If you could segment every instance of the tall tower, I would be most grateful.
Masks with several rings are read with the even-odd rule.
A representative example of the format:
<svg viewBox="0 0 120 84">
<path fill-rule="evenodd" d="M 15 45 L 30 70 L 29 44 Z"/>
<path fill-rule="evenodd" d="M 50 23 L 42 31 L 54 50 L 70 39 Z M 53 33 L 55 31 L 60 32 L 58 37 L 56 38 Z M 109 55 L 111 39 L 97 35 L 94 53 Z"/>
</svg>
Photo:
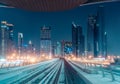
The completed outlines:
<svg viewBox="0 0 120 84">
<path fill-rule="evenodd" d="M 6 58 L 6 57 L 9 53 L 9 56 L 12 52 L 14 48 L 14 40 L 13 36 L 14 38 L 13 31 L 13 24 L 6 23 L 8 22 L 6 21 L 2 21 L 1 24 L 0 35 L 1 33 L 0 37 L 1 41 L 0 40 L 1 47 L 0 45 L 1 48 L 0 49 L 2 57 L 0 58 Z"/>
<path fill-rule="evenodd" d="M 7 24 L 8 28 L 9 28 L 8 33 L 8 40 L 7 45 L 8 43 L 8 49 L 7 50 L 9 55 L 13 53 L 11 52 L 14 52 L 15 47 L 14 42 L 14 31 L 13 24 Z"/>
<path fill-rule="evenodd" d="M 51 40 L 51 27 L 47 27 L 43 26 L 42 28 L 41 26 L 40 39 L 40 55 L 43 56 L 51 56 L 52 51 Z"/>
<path fill-rule="evenodd" d="M 78 36 L 77 27 L 73 22 L 72 25 L 72 45 L 73 51 L 73 55 L 78 56 L 77 51 L 78 49 L 78 45 L 77 47 L 78 43 L 77 45 L 78 41 Z"/>
<path fill-rule="evenodd" d="M 18 33 L 18 52 L 19 56 L 21 56 L 23 52 L 22 53 L 23 45 L 23 33 Z"/>
<path fill-rule="evenodd" d="M 8 34 L 9 34 L 8 31 L 7 22 L 6 21 L 2 21 L 1 24 L 1 53 L 2 57 L 0 58 L 6 58 L 7 50 L 7 46 Z"/>
<path fill-rule="evenodd" d="M 87 56 L 92 56 L 97 57 L 99 52 L 99 30 L 97 26 L 96 20 L 96 16 L 95 15 L 91 15 L 88 17 L 88 21 L 87 34 Z"/>
<path fill-rule="evenodd" d="M 76 26 L 73 22 L 72 24 L 72 42 L 73 54 L 76 56 L 82 56 L 84 54 L 85 48 L 84 41 L 85 43 L 84 39 L 85 41 L 84 36 L 85 35 L 83 35 L 81 26 L 77 25 Z"/>
<path fill-rule="evenodd" d="M 105 44 L 105 41 L 107 39 L 105 34 L 105 24 L 104 23 L 106 22 L 104 21 L 104 16 L 106 16 L 104 15 L 104 6 L 101 5 L 98 7 L 98 11 L 97 11 L 97 26 L 99 28 L 99 55 L 103 57 L 107 57 L 105 56 L 104 52 L 107 52 L 105 48 L 105 45 L 104 45 Z M 106 39 L 105 38 L 106 38 Z"/>
<path fill-rule="evenodd" d="M 83 34 L 82 27 L 78 25 L 77 27 L 78 33 L 77 32 L 78 36 L 77 34 L 78 38 L 77 36 L 78 42 L 77 43 L 78 47 L 77 54 L 78 52 L 78 56 L 83 56 L 84 55 L 85 47 L 85 43 L 84 45 L 85 41 L 85 38 Z"/>
<path fill-rule="evenodd" d="M 56 52 L 57 56 L 61 56 L 61 42 L 58 42 L 57 40 L 56 47 Z"/>
</svg>

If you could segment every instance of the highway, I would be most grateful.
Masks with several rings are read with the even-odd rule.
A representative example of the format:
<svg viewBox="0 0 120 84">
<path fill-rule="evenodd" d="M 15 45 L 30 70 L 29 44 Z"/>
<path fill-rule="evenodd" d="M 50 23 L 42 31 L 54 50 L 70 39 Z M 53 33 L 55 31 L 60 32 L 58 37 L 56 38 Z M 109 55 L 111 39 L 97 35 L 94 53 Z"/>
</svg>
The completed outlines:
<svg viewBox="0 0 120 84">
<path fill-rule="evenodd" d="M 92 76 L 94 76 L 97 74 L 90 75 L 90 74 L 83 71 L 82 70 L 83 65 L 80 64 L 72 61 L 69 61 L 63 58 L 55 58 L 50 60 L 39 62 L 39 63 L 23 66 L 11 68 L 7 69 L 9 68 L 0 69 L 0 84 L 95 84 L 97 83 L 92 83 L 92 82 L 94 78 L 94 77 L 92 79 Z M 113 83 L 108 83 L 111 84 L 119 84 L 120 82 L 119 83 L 111 82 Z M 106 75 L 107 73 L 108 75 L 107 71 L 104 71 Z M 90 78 L 86 78 L 85 76 L 90 77 Z M 107 77 L 110 78 L 110 77 L 111 76 Z M 104 84 L 104 81 L 103 82 Z"/>
<path fill-rule="evenodd" d="M 63 59 L 59 58 L 57 58 L 52 60 L 51 60 L 34 64 L 21 67 L 17 67 L 13 69 L 10 68 L 8 71 L 4 69 L 5 71 L 0 72 L 0 77 L 3 77 L 1 78 L 0 79 L 0 84 L 86 84 L 79 76 L 75 70 Z"/>
</svg>

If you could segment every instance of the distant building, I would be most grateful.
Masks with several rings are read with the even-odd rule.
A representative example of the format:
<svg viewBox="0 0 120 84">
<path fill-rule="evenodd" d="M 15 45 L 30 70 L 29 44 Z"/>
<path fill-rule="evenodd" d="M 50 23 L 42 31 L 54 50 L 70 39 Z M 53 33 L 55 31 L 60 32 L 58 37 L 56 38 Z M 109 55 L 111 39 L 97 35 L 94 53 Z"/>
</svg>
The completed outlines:
<svg viewBox="0 0 120 84">
<path fill-rule="evenodd" d="M 57 56 L 61 56 L 61 51 L 62 45 L 61 47 L 61 42 L 58 42 L 57 40 L 56 47 L 56 54 Z"/>
<path fill-rule="evenodd" d="M 107 35 L 105 31 L 104 22 L 104 15 L 103 6 L 100 6 L 98 9 L 98 11 L 96 16 L 94 15 L 89 16 L 88 18 L 88 22 L 87 35 L 87 56 L 92 56 L 96 57 L 100 56 L 105 57 L 107 56 Z"/>
<path fill-rule="evenodd" d="M 29 52 L 33 53 L 34 51 L 34 46 L 31 40 L 29 40 L 28 46 Z"/>
<path fill-rule="evenodd" d="M 8 49 L 7 50 L 9 55 L 15 52 L 15 50 L 14 52 L 15 48 L 14 35 L 14 31 L 13 24 L 7 24 L 8 28 L 9 28 L 8 33 L 9 33 L 8 36 L 9 34 L 8 39 Z"/>
<path fill-rule="evenodd" d="M 56 45 L 53 44 L 52 47 L 52 51 L 51 55 L 53 56 L 57 56 L 56 53 Z"/>
<path fill-rule="evenodd" d="M 10 24 L 5 21 L 2 21 L 1 24 L 0 35 L 1 33 L 0 38 L 0 45 L 1 43 L 0 48 L 1 54 L 1 58 L 6 58 L 7 55 L 11 55 L 9 54 L 12 53 L 14 48 L 14 41 L 13 28 L 13 24 Z"/>
<path fill-rule="evenodd" d="M 65 41 L 64 44 L 64 51 L 65 55 L 71 55 L 72 53 L 72 42 L 68 41 Z"/>
<path fill-rule="evenodd" d="M 50 56 L 52 52 L 52 48 L 51 39 L 51 27 L 47 27 L 43 26 L 42 28 L 41 26 L 40 39 L 40 55 L 43 56 Z"/>
<path fill-rule="evenodd" d="M 72 41 L 73 55 L 80 57 L 78 56 L 83 56 L 84 55 L 85 47 L 85 38 L 83 34 L 83 32 L 81 26 L 77 25 L 76 26 L 73 22 L 72 25 Z"/>
<path fill-rule="evenodd" d="M 85 38 L 83 34 L 82 27 L 78 25 L 77 27 L 78 31 L 78 51 L 77 49 L 78 53 L 78 56 L 83 56 L 85 51 Z"/>
<path fill-rule="evenodd" d="M 99 52 L 99 30 L 96 24 L 97 24 L 96 21 L 96 16 L 92 15 L 88 17 L 88 21 L 87 34 L 87 54 L 88 56 L 92 56 L 97 57 Z"/>
<path fill-rule="evenodd" d="M 33 55 L 35 51 L 34 49 L 34 45 L 31 40 L 29 40 L 28 45 L 28 55 Z"/>
<path fill-rule="evenodd" d="M 72 45 L 73 51 L 73 55 L 78 56 L 77 49 L 78 51 L 78 45 L 77 47 L 78 43 L 78 31 L 76 26 L 73 22 L 72 25 Z"/>
<path fill-rule="evenodd" d="M 106 54 L 105 53 L 107 53 L 106 48 L 108 46 L 104 45 L 106 41 L 107 38 L 106 38 L 106 35 L 105 35 L 105 21 L 104 21 L 104 17 L 106 16 L 104 15 L 104 6 L 101 5 L 98 7 L 98 11 L 97 11 L 97 26 L 99 28 L 99 55 L 103 57 L 106 57 Z M 106 38 L 106 39 L 105 39 Z"/>
<path fill-rule="evenodd" d="M 23 33 L 18 33 L 18 53 L 20 57 L 23 53 Z"/>
</svg>

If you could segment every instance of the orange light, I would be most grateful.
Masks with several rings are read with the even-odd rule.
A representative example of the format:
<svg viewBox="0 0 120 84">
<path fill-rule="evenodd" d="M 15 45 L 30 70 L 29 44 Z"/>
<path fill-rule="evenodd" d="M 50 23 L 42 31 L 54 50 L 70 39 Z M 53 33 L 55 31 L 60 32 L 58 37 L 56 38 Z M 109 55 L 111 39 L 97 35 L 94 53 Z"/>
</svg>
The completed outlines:
<svg viewBox="0 0 120 84">
<path fill-rule="evenodd" d="M 36 61 L 36 59 L 35 58 L 31 58 L 30 61 L 31 63 L 35 63 Z"/>
</svg>

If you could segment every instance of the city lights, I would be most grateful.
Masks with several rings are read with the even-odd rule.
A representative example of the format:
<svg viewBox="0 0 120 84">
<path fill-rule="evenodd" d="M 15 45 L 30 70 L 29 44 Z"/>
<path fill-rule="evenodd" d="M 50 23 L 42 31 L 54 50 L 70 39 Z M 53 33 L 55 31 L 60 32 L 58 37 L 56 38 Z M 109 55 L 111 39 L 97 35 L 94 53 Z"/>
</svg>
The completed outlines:
<svg viewBox="0 0 120 84">
<path fill-rule="evenodd" d="M 120 0 L 110 0 L 112 1 L 106 0 L 0 0 L 0 43 L 0 84 L 120 84 L 120 48 L 119 44 L 120 40 L 119 38 L 120 30 Z"/>
</svg>

